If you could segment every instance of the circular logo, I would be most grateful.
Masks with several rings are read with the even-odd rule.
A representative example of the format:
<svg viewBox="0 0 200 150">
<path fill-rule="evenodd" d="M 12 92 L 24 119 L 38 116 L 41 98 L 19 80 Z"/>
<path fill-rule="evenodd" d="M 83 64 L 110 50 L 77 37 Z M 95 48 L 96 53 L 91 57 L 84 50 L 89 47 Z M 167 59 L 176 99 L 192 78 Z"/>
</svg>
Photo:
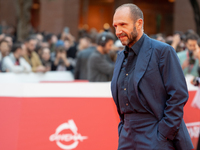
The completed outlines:
<svg viewBox="0 0 200 150">
<path fill-rule="evenodd" d="M 70 120 L 66 123 L 64 123 L 57 127 L 56 132 L 49 137 L 49 140 L 53 142 L 54 141 L 56 141 L 56 144 L 61 148 L 64 150 L 69 150 L 73 149 L 77 147 L 79 143 L 79 141 L 82 141 L 88 138 L 87 136 L 83 136 L 79 133 L 78 132 L 77 133 L 78 129 L 76 125 L 73 120 Z M 60 134 L 61 132 L 62 131 L 67 129 L 70 129 L 71 130 L 73 134 Z M 73 141 L 73 143 L 69 145 L 66 145 L 60 142 L 63 141 L 68 142 Z"/>
</svg>

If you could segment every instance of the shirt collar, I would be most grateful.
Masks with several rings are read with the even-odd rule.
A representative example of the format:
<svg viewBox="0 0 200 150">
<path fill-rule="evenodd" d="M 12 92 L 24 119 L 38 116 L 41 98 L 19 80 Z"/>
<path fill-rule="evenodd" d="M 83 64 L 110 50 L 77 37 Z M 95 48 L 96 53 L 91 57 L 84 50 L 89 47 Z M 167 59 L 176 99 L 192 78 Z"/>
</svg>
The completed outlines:
<svg viewBox="0 0 200 150">
<path fill-rule="evenodd" d="M 130 49 L 128 46 L 125 47 L 125 51 L 126 53 L 130 51 L 130 50 L 134 51 L 135 54 L 138 55 L 140 50 L 140 48 L 144 40 L 145 34 L 144 36 L 144 32 L 142 36 Z"/>
</svg>

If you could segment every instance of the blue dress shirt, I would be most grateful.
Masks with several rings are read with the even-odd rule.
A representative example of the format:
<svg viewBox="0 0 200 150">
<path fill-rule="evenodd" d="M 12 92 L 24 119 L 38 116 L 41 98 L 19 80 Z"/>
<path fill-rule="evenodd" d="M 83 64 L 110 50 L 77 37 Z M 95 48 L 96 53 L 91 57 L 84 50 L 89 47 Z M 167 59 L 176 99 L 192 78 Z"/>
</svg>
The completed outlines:
<svg viewBox="0 0 200 150">
<path fill-rule="evenodd" d="M 130 48 L 126 46 L 124 52 L 125 57 L 123 61 L 118 79 L 117 83 L 118 89 L 118 95 L 120 110 L 122 114 L 131 113 L 137 113 L 135 112 L 145 113 L 147 112 L 143 107 L 139 101 L 139 99 L 137 98 L 133 84 L 134 72 L 135 66 L 140 49 L 141 46 L 144 40 L 144 33 L 141 38 Z M 133 101 L 134 106 L 131 106 L 130 104 L 130 100 Z"/>
</svg>

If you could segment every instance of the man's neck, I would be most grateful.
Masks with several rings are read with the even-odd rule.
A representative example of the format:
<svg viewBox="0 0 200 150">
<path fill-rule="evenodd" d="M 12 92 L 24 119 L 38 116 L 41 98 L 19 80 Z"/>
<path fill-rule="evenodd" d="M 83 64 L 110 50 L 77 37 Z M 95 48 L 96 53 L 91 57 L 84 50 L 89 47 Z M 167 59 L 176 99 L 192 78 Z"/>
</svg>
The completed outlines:
<svg viewBox="0 0 200 150">
<path fill-rule="evenodd" d="M 17 53 L 13 53 L 14 57 L 17 59 L 19 59 L 19 55 Z"/>
<path fill-rule="evenodd" d="M 143 33 L 144 32 L 139 32 L 137 37 L 135 41 L 134 42 L 129 44 L 128 47 L 130 48 L 142 37 Z"/>
<path fill-rule="evenodd" d="M 32 53 L 32 52 L 28 50 L 27 53 L 30 58 Z"/>
<path fill-rule="evenodd" d="M 103 48 L 101 46 L 97 46 L 97 51 L 102 54 L 105 54 L 103 52 Z"/>
</svg>

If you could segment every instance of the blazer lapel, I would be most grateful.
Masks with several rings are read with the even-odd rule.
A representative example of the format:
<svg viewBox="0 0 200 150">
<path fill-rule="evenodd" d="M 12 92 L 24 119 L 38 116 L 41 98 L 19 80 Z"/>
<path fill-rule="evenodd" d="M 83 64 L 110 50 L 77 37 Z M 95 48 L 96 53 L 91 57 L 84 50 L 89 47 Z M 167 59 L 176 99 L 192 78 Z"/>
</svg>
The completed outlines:
<svg viewBox="0 0 200 150">
<path fill-rule="evenodd" d="M 144 42 L 141 48 L 140 49 L 140 50 L 137 60 L 135 68 L 134 81 L 134 88 L 135 88 L 138 99 L 139 99 L 138 90 L 138 84 L 140 80 L 143 76 L 147 68 L 150 58 L 152 51 L 151 44 L 151 40 L 146 34 L 145 37 Z"/>
<path fill-rule="evenodd" d="M 125 56 L 124 55 L 124 50 L 120 52 L 117 58 L 117 61 L 116 62 L 114 71 L 112 80 L 111 85 L 112 92 L 113 94 L 113 98 L 116 104 L 118 109 L 119 109 L 119 105 L 117 95 L 118 91 L 117 93 L 117 80 L 120 72 L 121 66 L 123 62 Z"/>
</svg>

